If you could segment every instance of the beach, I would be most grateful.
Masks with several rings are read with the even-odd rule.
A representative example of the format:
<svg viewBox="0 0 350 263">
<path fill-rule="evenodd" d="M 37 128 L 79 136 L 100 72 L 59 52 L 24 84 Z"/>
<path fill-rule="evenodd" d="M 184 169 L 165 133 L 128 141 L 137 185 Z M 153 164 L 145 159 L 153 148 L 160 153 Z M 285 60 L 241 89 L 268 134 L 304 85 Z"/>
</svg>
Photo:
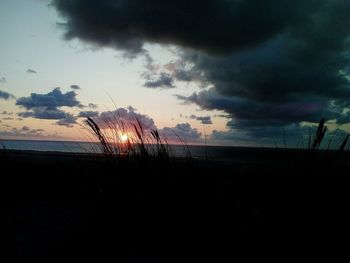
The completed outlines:
<svg viewBox="0 0 350 263">
<path fill-rule="evenodd" d="M 119 164 L 112 164 L 100 155 L 70 153 L 17 151 L 1 152 L 2 181 L 1 190 L 5 203 L 4 213 L 5 229 L 10 230 L 8 251 L 15 262 L 60 262 L 67 259 L 71 262 L 90 259 L 101 260 L 113 258 L 131 262 L 176 262 L 191 258 L 196 261 L 207 257 L 220 262 L 220 258 L 228 257 L 234 259 L 243 256 L 250 258 L 266 256 L 275 257 L 281 252 L 286 257 L 293 251 L 293 255 L 312 251 L 308 243 L 324 246 L 339 234 L 344 226 L 347 195 L 344 174 L 305 174 L 285 173 L 265 174 L 270 169 L 267 161 L 263 159 L 239 164 L 225 166 L 204 160 L 187 163 L 180 159 L 177 164 L 156 167 Z"/>
</svg>

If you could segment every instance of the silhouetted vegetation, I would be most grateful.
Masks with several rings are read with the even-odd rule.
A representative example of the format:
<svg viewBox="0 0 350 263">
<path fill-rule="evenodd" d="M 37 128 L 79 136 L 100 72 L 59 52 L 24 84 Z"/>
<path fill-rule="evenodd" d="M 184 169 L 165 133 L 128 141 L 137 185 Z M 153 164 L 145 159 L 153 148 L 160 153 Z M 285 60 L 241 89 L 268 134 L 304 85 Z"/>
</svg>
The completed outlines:
<svg viewBox="0 0 350 263">
<path fill-rule="evenodd" d="M 319 147 L 324 137 L 327 130 L 327 126 L 325 126 L 325 120 L 326 119 L 322 118 L 319 123 L 318 127 L 316 131 L 312 145 L 309 144 L 309 149 L 313 150 L 317 150 Z M 311 135 L 310 138 L 309 143 L 311 140 Z"/>
<path fill-rule="evenodd" d="M 345 150 L 349 139 L 349 134 L 344 137 L 338 147 L 332 145 L 333 141 L 336 131 L 332 134 L 330 139 L 326 148 L 321 148 L 321 144 L 323 143 L 328 129 L 326 125 L 326 121 L 323 117 L 320 121 L 314 134 L 311 133 L 311 127 L 309 130 L 309 144 L 307 153 L 307 157 L 301 154 L 302 160 L 299 164 L 301 170 L 306 169 L 309 173 L 313 171 L 314 174 L 320 173 L 333 172 L 345 169 L 347 167 L 349 160 L 349 156 L 347 155 Z"/>
<path fill-rule="evenodd" d="M 103 118 L 102 123 L 98 123 L 91 118 L 87 118 L 86 123 L 89 131 L 92 136 L 99 141 L 102 153 L 108 157 L 118 162 L 135 161 L 144 163 L 147 162 L 160 162 L 165 163 L 169 162 L 173 154 L 170 146 L 165 139 L 164 140 L 156 129 L 146 129 L 140 120 L 136 118 L 134 122 L 127 122 L 115 114 L 115 115 Z"/>
</svg>

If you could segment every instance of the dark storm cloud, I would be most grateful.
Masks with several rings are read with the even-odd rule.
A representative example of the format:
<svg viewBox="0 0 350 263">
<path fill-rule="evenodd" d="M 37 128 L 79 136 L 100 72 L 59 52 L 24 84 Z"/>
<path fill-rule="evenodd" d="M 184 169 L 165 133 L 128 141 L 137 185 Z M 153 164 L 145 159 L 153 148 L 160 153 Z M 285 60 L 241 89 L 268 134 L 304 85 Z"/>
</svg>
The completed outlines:
<svg viewBox="0 0 350 263">
<path fill-rule="evenodd" d="M 299 100 L 280 103 L 273 103 L 254 101 L 244 98 L 232 97 L 224 96 L 219 93 L 213 88 L 196 93 L 194 93 L 187 97 L 177 95 L 178 98 L 188 103 L 193 103 L 199 105 L 202 109 L 211 110 L 221 110 L 227 112 L 232 119 L 227 123 L 229 127 L 244 128 L 250 128 L 266 126 L 283 126 L 292 123 L 296 123 L 301 121 L 318 122 L 323 116 L 330 120 L 336 119 L 340 124 L 347 120 L 348 114 L 343 114 L 337 105 L 330 103 L 327 99 L 320 97 L 310 97 L 300 98 Z"/>
<path fill-rule="evenodd" d="M 46 94 L 41 94 L 33 93 L 28 97 L 22 97 L 17 99 L 16 105 L 22 106 L 27 109 L 31 109 L 39 107 L 44 107 L 55 108 L 65 106 L 70 107 L 81 106 L 80 102 L 76 99 L 77 94 L 73 91 L 68 92 L 64 93 L 61 92 L 60 88 L 55 88 L 50 92 Z"/>
<path fill-rule="evenodd" d="M 229 115 L 228 127 L 232 130 L 249 130 L 251 135 L 263 134 L 262 127 L 274 134 L 273 129 L 287 128 L 304 121 L 317 122 L 322 116 L 340 123 L 348 122 L 348 115 L 344 109 L 350 107 L 350 87 L 349 83 L 350 67 L 350 16 L 350 1 L 339 0 L 281 1 L 236 0 L 208 1 L 145 1 L 137 0 L 121 1 L 54 0 L 53 4 L 66 19 L 65 30 L 67 39 L 77 38 L 101 46 L 110 46 L 127 52 L 133 55 L 146 53 L 142 45 L 147 42 L 165 44 L 173 44 L 187 48 L 180 51 L 179 56 L 181 62 L 178 67 L 170 65 L 160 71 L 148 66 L 145 76 L 151 87 L 166 87 L 164 78 L 169 87 L 174 86 L 174 81 L 196 81 L 205 89 L 189 96 L 177 96 L 187 103 L 194 103 L 207 110 L 220 110 Z M 149 58 L 149 64 L 155 63 Z M 183 65 L 191 65 L 188 69 Z M 154 75 L 159 78 L 153 79 Z"/>
<path fill-rule="evenodd" d="M 349 107 L 350 92 L 348 72 L 348 56 L 342 52 L 330 51 L 328 55 L 323 54 L 324 50 L 320 50 L 318 56 L 314 49 L 316 46 L 310 43 L 304 48 L 305 42 L 299 45 L 296 40 L 290 39 L 283 35 L 265 43 L 256 48 L 240 52 L 224 57 L 219 57 L 192 51 L 184 52 L 184 58 L 192 62 L 195 70 L 202 71 L 206 81 L 211 88 L 195 93 L 188 97 L 177 96 L 185 101 L 194 103 L 207 110 L 221 110 L 229 114 L 231 119 L 227 125 L 232 128 L 246 129 L 254 133 L 255 127 L 272 126 L 276 127 L 304 121 L 317 122 L 323 117 L 329 120 L 335 120 L 340 124 L 349 121 L 348 114 L 343 113 L 344 108 Z"/>
<path fill-rule="evenodd" d="M 223 143 L 232 144 L 233 141 L 236 145 L 249 146 L 254 146 L 258 145 L 281 148 L 288 147 L 302 149 L 300 148 L 308 149 L 309 145 L 309 131 L 314 135 L 318 126 L 303 126 L 299 124 L 290 124 L 283 127 L 277 128 L 273 126 L 269 126 L 254 128 L 248 131 L 232 129 L 225 131 L 220 131 L 214 130 L 210 137 L 211 142 L 222 144 Z M 348 133 L 343 130 L 337 129 L 331 131 L 327 130 L 326 134 L 320 146 L 321 149 L 338 149 L 348 134 Z"/>
<path fill-rule="evenodd" d="M 194 69 L 203 72 L 206 82 L 213 85 L 220 94 L 230 97 L 242 97 L 256 101 L 262 101 L 274 103 L 300 99 L 306 95 L 315 95 L 337 99 L 346 97 L 349 98 L 350 94 L 348 77 L 346 72 L 347 70 L 348 57 L 343 55 L 325 56 L 321 51 L 318 58 L 307 61 L 307 57 L 302 56 L 301 48 L 305 43 L 300 45 L 292 39 L 284 35 L 275 38 L 253 49 L 247 51 L 235 53 L 229 56 L 221 57 L 213 56 L 198 52 L 184 52 L 184 58 L 194 64 Z M 316 47 L 311 47 L 309 51 L 316 52 L 312 49 Z M 321 56 L 323 59 L 319 60 Z"/>
<path fill-rule="evenodd" d="M 175 71 L 174 75 L 175 79 L 179 80 L 180 81 L 184 81 L 188 82 L 194 80 L 195 78 L 194 74 L 193 73 L 193 72 L 180 69 L 176 70 L 178 71 Z"/>
<path fill-rule="evenodd" d="M 213 130 L 212 134 L 209 137 L 212 142 L 221 144 L 224 143 L 232 144 L 233 141 L 236 146 L 254 146 L 259 145 L 271 147 L 292 147 L 303 148 L 307 147 L 308 139 L 306 135 L 308 131 L 307 127 L 302 127 L 298 125 L 290 125 L 292 126 L 287 126 L 282 129 L 270 126 L 257 129 L 257 128 L 252 129 L 248 131 L 243 130 L 239 129 L 230 129 L 226 131 L 221 131 Z"/>
<path fill-rule="evenodd" d="M 168 87 L 172 88 L 175 87 L 175 81 L 187 82 L 195 82 L 198 84 L 202 85 L 205 81 L 200 71 L 194 70 L 195 69 L 188 66 L 185 60 L 179 60 L 171 61 L 164 65 L 156 64 L 148 53 L 146 56 L 146 61 L 147 63 L 145 67 L 146 71 L 141 74 L 141 77 L 147 82 L 143 85 L 147 87 L 151 86 L 153 88 L 164 88 Z"/>
<path fill-rule="evenodd" d="M 236 0 L 206 1 L 201 0 L 185 1 L 178 0 L 174 1 L 155 0 L 148 1 L 138 0 L 99 1 L 87 0 L 52 0 L 53 5 L 66 18 L 65 31 L 65 38 L 70 39 L 76 38 L 102 46 L 110 46 L 136 54 L 142 52 L 144 42 L 177 44 L 183 46 L 213 52 L 226 52 L 255 45 L 271 37 L 287 28 L 292 24 L 300 23 L 300 20 L 305 20 L 304 15 L 321 5 L 320 1 L 282 0 L 278 1 L 270 0 L 263 1 L 253 0 L 240 1 Z"/>
<path fill-rule="evenodd" d="M 29 74 L 37 74 L 37 71 L 36 71 L 32 69 L 27 69 L 26 73 L 27 72 Z"/>
<path fill-rule="evenodd" d="M 318 122 L 323 116 L 341 123 L 349 121 L 348 114 L 343 114 L 344 108 L 349 107 L 350 97 L 349 74 L 349 52 L 350 20 L 347 15 L 350 10 L 350 3 L 343 1 L 320 1 L 312 12 L 304 15 L 305 24 L 291 23 L 289 27 L 256 46 L 233 52 L 225 57 L 192 50 L 183 51 L 182 58 L 193 65 L 192 70 L 202 72 L 208 88 L 187 97 L 178 96 L 186 101 L 194 103 L 208 110 L 216 109 L 221 110 L 229 114 L 231 119 L 228 123 L 229 128 L 247 129 L 253 134 L 257 134 L 256 127 L 280 127 L 303 121 Z"/>
<path fill-rule="evenodd" d="M 81 89 L 79 85 L 71 85 L 70 88 L 74 90 L 80 90 Z"/>
<path fill-rule="evenodd" d="M 160 74 L 159 78 L 154 80 L 149 80 L 144 83 L 144 86 L 148 88 L 174 88 L 174 84 L 173 77 L 170 75 L 166 73 L 161 73 L 163 74 Z"/>
<path fill-rule="evenodd" d="M 15 97 L 11 94 L 7 92 L 3 91 L 0 90 L 0 99 L 8 100 L 10 99 L 14 99 Z"/>
<path fill-rule="evenodd" d="M 91 117 L 95 117 L 99 115 L 99 112 L 97 111 L 81 111 L 78 116 L 79 117 L 86 118 Z"/>
</svg>

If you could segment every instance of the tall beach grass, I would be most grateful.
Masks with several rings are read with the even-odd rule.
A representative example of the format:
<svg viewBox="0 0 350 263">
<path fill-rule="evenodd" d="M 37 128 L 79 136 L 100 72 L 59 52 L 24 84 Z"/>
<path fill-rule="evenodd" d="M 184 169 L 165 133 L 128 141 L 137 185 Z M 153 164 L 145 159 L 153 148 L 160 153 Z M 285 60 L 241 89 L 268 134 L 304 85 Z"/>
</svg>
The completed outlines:
<svg viewBox="0 0 350 263">
<path fill-rule="evenodd" d="M 105 155 L 110 159 L 117 162 L 131 161 L 141 163 L 153 162 L 164 163 L 170 162 L 174 154 L 166 139 L 162 137 L 157 129 L 149 129 L 142 123 L 140 119 L 136 118 L 132 121 L 128 120 L 127 121 L 117 114 L 111 114 L 100 117 L 97 119 L 91 118 L 87 118 L 85 122 L 85 128 L 87 129 L 91 139 L 98 142 L 99 151 Z"/>
</svg>

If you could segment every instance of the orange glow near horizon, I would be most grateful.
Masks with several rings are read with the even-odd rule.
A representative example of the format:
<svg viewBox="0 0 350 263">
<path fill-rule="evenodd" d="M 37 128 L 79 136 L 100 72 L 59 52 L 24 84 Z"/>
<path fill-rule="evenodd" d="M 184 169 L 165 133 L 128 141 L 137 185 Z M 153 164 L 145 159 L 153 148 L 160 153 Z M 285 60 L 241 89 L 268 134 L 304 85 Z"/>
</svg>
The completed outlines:
<svg viewBox="0 0 350 263">
<path fill-rule="evenodd" d="M 122 134 L 120 137 L 122 143 L 124 143 L 128 141 L 128 135 L 126 134 Z"/>
</svg>

